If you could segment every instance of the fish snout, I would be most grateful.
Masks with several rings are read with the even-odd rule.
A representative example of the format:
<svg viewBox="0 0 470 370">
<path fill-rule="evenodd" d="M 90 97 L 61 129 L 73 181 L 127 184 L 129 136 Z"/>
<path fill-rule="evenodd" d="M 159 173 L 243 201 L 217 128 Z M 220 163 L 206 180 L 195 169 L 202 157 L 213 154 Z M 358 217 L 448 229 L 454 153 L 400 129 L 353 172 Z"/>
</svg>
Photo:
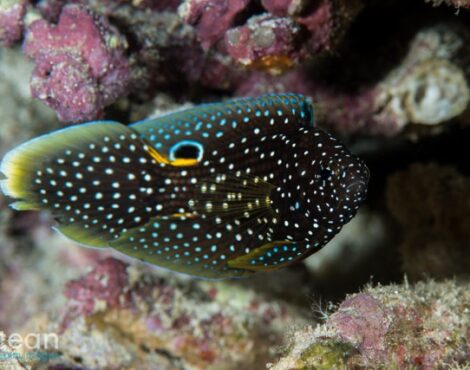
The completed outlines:
<svg viewBox="0 0 470 370">
<path fill-rule="evenodd" d="M 345 168 L 346 173 L 344 176 L 349 180 L 349 184 L 345 187 L 345 192 L 355 200 L 361 202 L 365 199 L 367 192 L 368 185 L 370 176 L 370 172 L 368 168 L 363 161 L 359 161 L 355 166 L 349 166 L 346 170 Z"/>
</svg>

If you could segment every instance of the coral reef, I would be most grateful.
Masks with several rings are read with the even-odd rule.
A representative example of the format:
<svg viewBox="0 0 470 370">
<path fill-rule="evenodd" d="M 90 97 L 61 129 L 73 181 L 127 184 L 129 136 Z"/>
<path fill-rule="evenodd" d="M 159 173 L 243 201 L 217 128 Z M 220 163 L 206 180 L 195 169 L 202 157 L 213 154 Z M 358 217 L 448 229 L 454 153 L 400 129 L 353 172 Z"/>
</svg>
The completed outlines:
<svg viewBox="0 0 470 370">
<path fill-rule="evenodd" d="M 410 287 L 405 284 L 401 286 L 369 287 L 362 292 L 348 297 L 328 319 L 324 324 L 315 328 L 308 326 L 294 334 L 287 349 L 287 354 L 269 368 L 275 370 L 287 369 L 378 368 L 408 368 L 431 369 L 455 366 L 470 366 L 469 341 L 469 316 L 465 313 L 470 305 L 469 282 L 446 281 L 439 283 L 428 281 Z"/>
<path fill-rule="evenodd" d="M 470 100 L 467 53 L 470 38 L 468 28 L 451 21 L 432 25 L 421 21 L 408 33 L 396 31 L 389 49 L 393 49 L 397 39 L 403 45 L 409 45 L 407 55 L 377 74 L 381 78 L 371 79 L 363 74 L 380 68 L 380 50 L 376 51 L 370 60 L 358 59 L 355 51 L 344 46 L 356 43 L 349 28 L 366 6 L 362 0 L 340 1 L 322 0 L 311 4 L 295 0 L 265 0 L 258 4 L 249 0 L 232 0 L 223 2 L 210 0 L 116 2 L 80 0 L 71 5 L 59 0 L 45 0 L 35 3 L 24 1 L 4 1 L 0 7 L 0 41 L 9 46 L 25 37 L 24 52 L 36 61 L 31 84 L 33 96 L 51 106 L 63 122 L 79 122 L 103 117 L 104 109 L 125 96 L 132 101 L 148 101 L 155 93 L 168 92 L 178 99 L 189 100 L 194 88 L 223 90 L 226 94 L 255 95 L 265 91 L 295 91 L 310 95 L 317 102 L 325 124 L 344 134 L 361 133 L 390 136 L 397 135 L 410 123 L 434 125 L 451 120 L 466 111 Z M 347 79 L 331 78 L 332 72 L 351 68 L 350 75 L 359 82 L 352 90 Z M 332 64 L 331 70 L 324 74 L 321 65 Z M 342 55 L 342 64 L 335 63 L 335 53 Z"/>
<path fill-rule="evenodd" d="M 467 273 L 470 265 L 470 203 L 469 198 L 470 178 L 459 173 L 455 168 L 433 164 L 413 164 L 409 169 L 390 175 L 387 186 L 387 201 L 389 209 L 404 228 L 404 239 L 399 248 L 403 264 L 403 269 L 409 277 L 416 279 L 426 276 L 439 277 L 450 277 L 460 273 Z"/>
</svg>

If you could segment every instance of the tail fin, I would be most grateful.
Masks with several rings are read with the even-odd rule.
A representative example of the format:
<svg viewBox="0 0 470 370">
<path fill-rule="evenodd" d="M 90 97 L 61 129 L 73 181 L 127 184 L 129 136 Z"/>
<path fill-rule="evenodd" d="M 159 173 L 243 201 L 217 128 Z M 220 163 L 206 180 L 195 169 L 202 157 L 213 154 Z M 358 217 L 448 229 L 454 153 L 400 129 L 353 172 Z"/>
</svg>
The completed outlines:
<svg viewBox="0 0 470 370">
<path fill-rule="evenodd" d="M 1 188 L 5 195 L 17 199 L 11 206 L 17 210 L 46 209 L 52 212 L 59 224 L 59 230 L 68 237 L 84 244 L 95 246 L 107 246 L 110 240 L 116 239 L 122 231 L 146 222 L 150 217 L 155 215 L 155 210 L 141 206 L 156 203 L 149 201 L 152 192 L 158 185 L 158 177 L 155 171 L 158 161 L 155 157 L 155 151 L 147 145 L 134 130 L 119 123 L 108 121 L 100 121 L 75 126 L 54 132 L 29 141 L 7 153 L 1 162 L 0 169 L 7 178 L 1 181 Z"/>
</svg>

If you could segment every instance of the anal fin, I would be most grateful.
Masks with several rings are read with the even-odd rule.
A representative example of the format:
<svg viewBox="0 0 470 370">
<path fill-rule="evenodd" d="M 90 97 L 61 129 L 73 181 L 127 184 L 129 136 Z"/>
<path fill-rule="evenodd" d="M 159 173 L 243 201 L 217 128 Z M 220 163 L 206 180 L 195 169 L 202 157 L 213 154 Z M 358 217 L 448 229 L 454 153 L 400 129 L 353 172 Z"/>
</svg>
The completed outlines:
<svg viewBox="0 0 470 370">
<path fill-rule="evenodd" d="M 289 265 L 299 258 L 305 251 L 305 246 L 303 242 L 283 241 L 276 241 L 264 245 L 251 251 L 251 252 L 228 261 L 228 267 L 254 271 L 258 272 L 275 270 Z"/>
</svg>

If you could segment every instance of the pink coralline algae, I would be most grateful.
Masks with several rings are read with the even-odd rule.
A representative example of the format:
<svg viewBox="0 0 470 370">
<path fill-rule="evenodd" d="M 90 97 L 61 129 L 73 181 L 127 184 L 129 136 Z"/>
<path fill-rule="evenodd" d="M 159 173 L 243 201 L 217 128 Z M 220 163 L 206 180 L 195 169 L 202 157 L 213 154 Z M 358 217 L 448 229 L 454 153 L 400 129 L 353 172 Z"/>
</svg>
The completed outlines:
<svg viewBox="0 0 470 370">
<path fill-rule="evenodd" d="M 16 42 L 20 40 L 22 36 L 24 24 L 23 19 L 26 12 L 27 2 L 26 0 L 9 1 L 10 0 L 0 0 L 0 44 L 7 46 L 12 46 Z"/>
<path fill-rule="evenodd" d="M 361 0 L 343 0 L 337 1 L 324 0 L 317 2 L 313 11 L 297 18 L 298 22 L 306 27 L 311 34 L 306 46 L 311 54 L 317 54 L 326 51 L 331 51 L 338 41 L 343 36 L 354 17 L 359 13 L 363 6 Z M 294 3 L 297 1 L 291 1 Z"/>
<path fill-rule="evenodd" d="M 63 8 L 57 25 L 50 24 L 44 20 L 38 20 L 32 23 L 28 30 L 24 46 L 24 50 L 27 55 L 34 59 L 36 63 L 31 84 L 32 94 L 55 110 L 60 120 L 68 122 L 76 122 L 96 119 L 102 116 L 104 108 L 126 93 L 129 76 L 128 62 L 124 54 L 127 46 L 126 40 L 103 18 L 95 16 L 80 6 L 70 5 Z"/>
<path fill-rule="evenodd" d="M 391 321 L 389 317 L 390 313 L 381 302 L 369 295 L 365 294 L 357 294 L 343 302 L 337 311 L 330 318 L 329 323 L 337 329 L 341 340 L 353 344 L 365 357 L 370 358 L 378 359 L 383 361 L 385 357 L 385 340 L 384 336 L 387 332 Z"/>
<path fill-rule="evenodd" d="M 198 36 L 201 41 L 204 48 L 209 48 L 222 38 L 224 34 L 229 28 L 233 26 L 236 18 L 248 5 L 251 0 L 230 0 L 224 1 L 202 0 L 187 0 L 180 8 L 179 13 L 186 22 L 192 25 L 196 28 Z"/>
<path fill-rule="evenodd" d="M 245 24 L 228 30 L 225 36 L 227 50 L 230 56 L 239 64 L 264 70 L 273 74 L 284 72 L 290 68 L 311 57 L 315 57 L 332 49 L 348 26 L 350 22 L 362 7 L 360 1 L 341 1 L 335 4 L 330 0 L 321 1 L 313 7 L 307 7 L 302 1 L 284 0 L 266 0 L 261 3 L 269 13 L 251 17 Z"/>
<path fill-rule="evenodd" d="M 243 65 L 269 71 L 274 74 L 278 74 L 289 68 L 298 61 L 301 55 L 300 42 L 302 34 L 301 29 L 298 25 L 289 18 L 282 18 L 269 15 L 263 15 L 251 18 L 246 25 L 229 30 L 226 35 L 226 44 L 227 50 L 230 56 Z"/>
<path fill-rule="evenodd" d="M 104 260 L 91 272 L 83 278 L 79 280 L 70 281 L 67 285 L 64 293 L 66 297 L 71 299 L 77 303 L 76 308 L 82 314 L 89 315 L 93 313 L 96 302 L 105 302 L 108 307 L 115 307 L 121 303 L 124 298 L 123 288 L 128 283 L 127 265 L 121 261 L 111 258 Z"/>
<path fill-rule="evenodd" d="M 272 14 L 278 16 L 285 16 L 287 15 L 291 16 L 298 15 L 306 8 L 307 2 L 302 0 L 262 0 L 262 6 L 268 11 Z"/>
</svg>

